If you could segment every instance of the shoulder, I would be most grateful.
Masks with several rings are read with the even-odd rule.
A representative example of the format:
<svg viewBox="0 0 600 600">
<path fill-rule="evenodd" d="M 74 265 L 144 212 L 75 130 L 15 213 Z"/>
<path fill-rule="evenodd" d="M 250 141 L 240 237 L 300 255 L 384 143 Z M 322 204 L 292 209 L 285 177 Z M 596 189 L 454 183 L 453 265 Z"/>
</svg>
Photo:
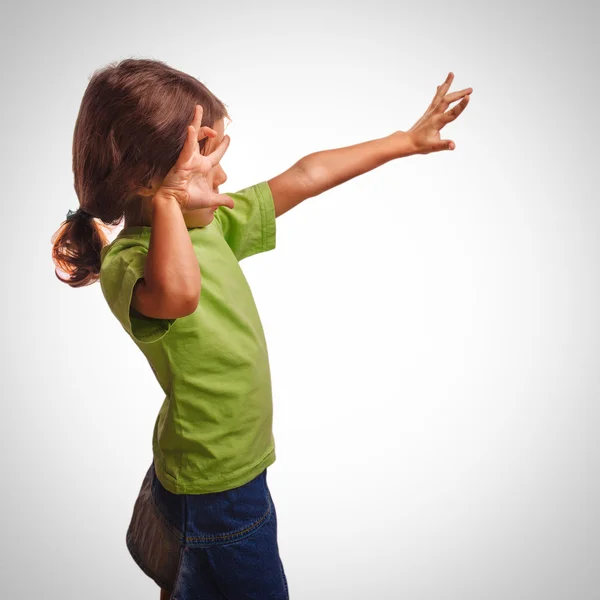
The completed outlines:
<svg viewBox="0 0 600 600">
<path fill-rule="evenodd" d="M 124 257 L 136 254 L 147 252 L 149 245 L 149 238 L 137 235 L 135 236 L 125 236 L 116 238 L 110 243 L 102 248 L 101 253 L 101 266 L 111 263 L 118 256 Z"/>
<path fill-rule="evenodd" d="M 101 253 L 100 282 L 103 289 L 110 287 L 119 287 L 119 284 L 129 271 L 143 272 L 143 267 L 148 253 L 149 241 L 140 236 L 134 237 L 126 237 L 116 238 L 113 242 L 102 248 Z"/>
</svg>

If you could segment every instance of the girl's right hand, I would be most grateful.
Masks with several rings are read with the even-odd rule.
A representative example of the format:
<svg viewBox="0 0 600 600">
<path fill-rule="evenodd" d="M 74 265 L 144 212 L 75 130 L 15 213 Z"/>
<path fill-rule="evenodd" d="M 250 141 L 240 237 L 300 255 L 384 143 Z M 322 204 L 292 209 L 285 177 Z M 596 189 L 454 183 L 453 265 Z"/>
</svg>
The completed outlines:
<svg viewBox="0 0 600 600">
<path fill-rule="evenodd" d="M 187 137 L 182 150 L 175 164 L 166 176 L 156 193 L 177 199 L 183 213 L 203 208 L 226 206 L 230 208 L 234 207 L 233 199 L 226 195 L 215 193 L 208 182 L 207 175 L 212 168 L 218 164 L 228 147 L 230 140 L 229 136 L 225 135 L 220 145 L 210 154 L 206 156 L 200 154 L 198 141 L 206 137 L 214 138 L 218 133 L 209 127 L 201 127 L 203 110 L 201 105 L 196 105 L 196 110 L 193 122 L 187 129 Z"/>
</svg>

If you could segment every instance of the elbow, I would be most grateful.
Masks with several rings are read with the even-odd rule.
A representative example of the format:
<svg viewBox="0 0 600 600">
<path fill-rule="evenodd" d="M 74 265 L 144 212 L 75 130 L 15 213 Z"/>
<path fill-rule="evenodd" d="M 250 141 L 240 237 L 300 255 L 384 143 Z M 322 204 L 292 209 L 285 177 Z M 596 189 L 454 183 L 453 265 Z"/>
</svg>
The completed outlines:
<svg viewBox="0 0 600 600">
<path fill-rule="evenodd" d="M 181 316 L 187 316 L 191 314 L 196 310 L 199 303 L 200 297 L 200 287 L 198 290 L 192 293 L 182 296 L 181 301 L 180 307 Z"/>
<path fill-rule="evenodd" d="M 160 307 L 160 317 L 173 319 L 186 317 L 193 313 L 197 308 L 200 297 L 200 287 L 196 290 L 162 290 L 159 296 L 158 304 Z"/>
<path fill-rule="evenodd" d="M 195 312 L 199 303 L 201 292 L 201 279 L 198 272 L 197 278 L 190 277 L 183 285 L 177 285 L 162 286 L 159 295 L 161 299 L 161 303 L 164 308 L 165 312 L 169 312 L 172 318 L 179 318 L 187 316 Z"/>
</svg>

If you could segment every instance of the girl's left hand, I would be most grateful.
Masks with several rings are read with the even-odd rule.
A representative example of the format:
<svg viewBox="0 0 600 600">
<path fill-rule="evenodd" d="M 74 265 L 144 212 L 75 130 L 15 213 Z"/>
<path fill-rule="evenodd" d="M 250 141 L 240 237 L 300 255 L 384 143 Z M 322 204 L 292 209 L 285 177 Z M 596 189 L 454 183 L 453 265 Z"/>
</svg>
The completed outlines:
<svg viewBox="0 0 600 600">
<path fill-rule="evenodd" d="M 469 88 L 446 95 L 454 77 L 451 71 L 443 85 L 437 87 L 436 93 L 426 112 L 406 133 L 411 141 L 415 153 L 424 154 L 445 150 L 455 150 L 455 144 L 451 139 L 440 140 L 440 130 L 448 123 L 455 120 L 467 106 L 470 96 L 473 90 Z M 444 113 L 451 103 L 463 98 L 461 103 Z"/>
</svg>

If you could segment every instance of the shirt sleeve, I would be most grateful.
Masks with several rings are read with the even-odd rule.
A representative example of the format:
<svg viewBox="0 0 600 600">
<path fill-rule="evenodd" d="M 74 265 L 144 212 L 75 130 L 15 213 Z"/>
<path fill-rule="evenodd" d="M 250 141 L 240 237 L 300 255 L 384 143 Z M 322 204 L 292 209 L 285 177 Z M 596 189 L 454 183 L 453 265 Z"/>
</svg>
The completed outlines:
<svg viewBox="0 0 600 600">
<path fill-rule="evenodd" d="M 147 257 L 147 249 L 145 245 L 137 244 L 118 249 L 116 248 L 109 252 L 103 260 L 100 275 L 101 287 L 106 300 L 112 312 L 126 331 L 138 343 L 152 343 L 162 339 L 170 329 L 177 319 L 161 319 L 148 317 L 138 312 L 131 305 L 134 287 L 138 280 L 144 277 L 144 268 Z"/>
<path fill-rule="evenodd" d="M 215 212 L 215 219 L 220 225 L 224 237 L 236 257 L 239 261 L 249 256 L 274 249 L 276 245 L 276 218 L 273 197 L 268 183 L 265 181 L 233 193 L 224 193 L 234 200 L 234 208 L 220 206 Z"/>
</svg>

